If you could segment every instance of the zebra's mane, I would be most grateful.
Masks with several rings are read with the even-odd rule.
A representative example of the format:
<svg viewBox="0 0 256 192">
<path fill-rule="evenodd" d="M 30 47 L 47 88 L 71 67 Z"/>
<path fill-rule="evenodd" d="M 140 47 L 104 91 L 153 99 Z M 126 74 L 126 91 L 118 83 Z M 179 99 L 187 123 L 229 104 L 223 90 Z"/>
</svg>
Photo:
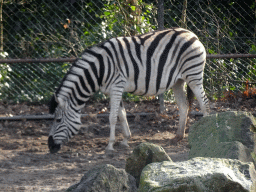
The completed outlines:
<svg viewBox="0 0 256 192">
<path fill-rule="evenodd" d="M 49 113 L 52 114 L 55 112 L 56 108 L 58 105 L 58 104 L 55 99 L 55 96 L 53 95 L 49 103 Z"/>
</svg>

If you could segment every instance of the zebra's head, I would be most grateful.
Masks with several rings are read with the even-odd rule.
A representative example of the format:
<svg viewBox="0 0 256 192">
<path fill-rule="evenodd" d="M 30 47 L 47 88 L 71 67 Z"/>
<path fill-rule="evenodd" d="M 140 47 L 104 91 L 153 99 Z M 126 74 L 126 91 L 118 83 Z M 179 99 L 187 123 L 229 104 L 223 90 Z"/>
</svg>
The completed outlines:
<svg viewBox="0 0 256 192">
<path fill-rule="evenodd" d="M 73 103 L 69 100 L 65 100 L 61 98 L 54 95 L 51 100 L 50 102 L 49 109 L 50 114 L 54 114 L 55 115 L 53 124 L 50 131 L 48 141 L 48 146 L 51 153 L 55 153 L 59 151 L 61 147 L 61 145 L 69 140 L 73 135 L 77 134 L 79 129 L 80 129 L 81 123 L 80 117 L 81 115 L 80 110 L 76 110 L 76 108 L 71 104 Z"/>
</svg>

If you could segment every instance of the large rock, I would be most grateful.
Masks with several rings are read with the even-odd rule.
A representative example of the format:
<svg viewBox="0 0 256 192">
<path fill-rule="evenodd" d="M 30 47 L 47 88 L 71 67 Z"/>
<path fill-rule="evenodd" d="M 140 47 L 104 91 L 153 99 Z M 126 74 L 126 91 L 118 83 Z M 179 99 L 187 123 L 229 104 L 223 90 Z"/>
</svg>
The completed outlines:
<svg viewBox="0 0 256 192">
<path fill-rule="evenodd" d="M 234 192 L 252 192 L 256 191 L 255 184 L 256 174 L 253 163 L 245 163 L 238 160 L 227 159 L 213 158 L 208 158 L 198 157 L 187 161 L 179 162 L 174 163 L 174 162 L 167 161 L 155 163 L 151 163 L 144 168 L 141 174 L 141 178 L 139 188 L 140 192 L 150 191 L 159 192 L 165 192 L 169 191 L 173 192 L 190 191 L 194 191 L 203 192 L 207 191 L 212 192 L 218 191 L 219 192 L 227 192 L 225 191 Z"/>
<path fill-rule="evenodd" d="M 245 162 L 249 162 L 253 161 L 252 157 L 255 152 L 254 146 L 256 137 L 255 136 L 256 120 L 250 113 L 242 112 L 226 112 L 207 116 L 203 118 L 190 127 L 189 135 L 188 138 L 191 149 L 189 154 L 189 158 L 198 157 L 213 157 L 234 159 L 238 159 Z"/>
<path fill-rule="evenodd" d="M 125 170 L 134 177 L 135 177 L 137 185 L 138 186 L 142 169 L 148 164 L 153 162 L 172 161 L 171 158 L 170 158 L 162 147 L 154 144 L 148 143 L 141 143 L 141 144 L 135 147 L 132 154 L 128 158 L 126 161 L 126 165 Z"/>
<path fill-rule="evenodd" d="M 100 166 L 88 171 L 82 178 L 80 182 L 76 184 L 69 187 L 67 191 L 72 192 L 82 192 L 86 191 L 95 192 L 121 192 L 119 191 L 126 192 L 136 192 L 137 190 L 135 178 L 128 174 L 122 169 L 118 169 L 111 165 L 108 164 Z"/>
</svg>

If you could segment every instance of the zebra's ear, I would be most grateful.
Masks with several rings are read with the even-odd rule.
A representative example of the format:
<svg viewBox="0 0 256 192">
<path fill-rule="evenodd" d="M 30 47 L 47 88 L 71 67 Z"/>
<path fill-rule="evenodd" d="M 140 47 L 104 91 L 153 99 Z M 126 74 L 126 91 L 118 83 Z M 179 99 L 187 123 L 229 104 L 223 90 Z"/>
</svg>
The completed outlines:
<svg viewBox="0 0 256 192">
<path fill-rule="evenodd" d="M 57 101 L 56 103 L 55 95 L 53 95 L 49 103 L 49 113 L 52 114 L 54 113 L 56 108 L 58 105 Z"/>
</svg>

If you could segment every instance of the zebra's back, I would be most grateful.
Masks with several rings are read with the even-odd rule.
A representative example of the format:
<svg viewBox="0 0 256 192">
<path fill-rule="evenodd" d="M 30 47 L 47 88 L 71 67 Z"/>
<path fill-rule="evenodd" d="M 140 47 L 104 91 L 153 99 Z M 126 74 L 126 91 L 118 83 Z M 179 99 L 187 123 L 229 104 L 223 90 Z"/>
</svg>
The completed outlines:
<svg viewBox="0 0 256 192">
<path fill-rule="evenodd" d="M 204 47 L 200 42 L 195 34 L 185 29 L 179 28 L 173 28 L 160 31 L 156 31 L 141 35 L 128 37 L 123 37 L 113 38 L 97 46 L 85 50 L 80 59 L 75 62 L 66 76 L 70 78 L 79 78 L 79 80 L 75 80 L 87 85 L 79 87 L 86 92 L 80 96 L 90 95 L 99 89 L 104 93 L 109 94 L 111 91 L 111 85 L 120 80 L 125 81 L 124 91 L 133 93 L 139 95 L 157 95 L 169 89 L 176 83 L 178 79 L 182 79 L 188 83 L 194 79 L 200 79 L 197 77 L 202 76 L 206 55 Z M 75 77 L 77 73 L 81 77 Z"/>
<path fill-rule="evenodd" d="M 112 58 L 114 66 L 112 70 L 116 68 L 116 76 L 120 75 L 126 82 L 124 91 L 133 93 L 139 95 L 154 95 L 162 93 L 172 87 L 178 79 L 183 79 L 183 80 L 197 78 L 195 72 L 203 72 L 205 60 L 205 50 L 195 34 L 185 29 L 179 28 L 174 28 L 161 31 L 152 32 L 142 35 L 130 37 L 120 37 L 111 39 L 101 45 L 110 61 Z M 109 74 L 111 69 L 106 66 L 106 74 Z M 110 91 L 103 86 L 102 89 L 107 93 Z"/>
</svg>

